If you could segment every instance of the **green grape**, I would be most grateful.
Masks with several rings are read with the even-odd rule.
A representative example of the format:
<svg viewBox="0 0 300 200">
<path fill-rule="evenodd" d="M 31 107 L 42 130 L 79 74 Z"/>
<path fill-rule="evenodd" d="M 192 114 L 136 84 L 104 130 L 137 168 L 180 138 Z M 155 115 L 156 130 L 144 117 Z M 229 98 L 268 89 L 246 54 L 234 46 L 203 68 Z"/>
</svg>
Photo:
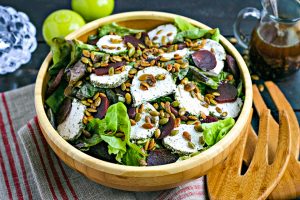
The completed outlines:
<svg viewBox="0 0 300 200">
<path fill-rule="evenodd" d="M 43 36 L 46 42 L 50 45 L 52 44 L 52 38 L 57 37 L 64 37 L 70 33 L 74 31 L 84 25 L 85 23 L 84 19 L 78 14 L 76 12 L 69 10 L 59 10 L 50 14 L 46 19 L 43 24 Z"/>
<path fill-rule="evenodd" d="M 90 21 L 103 17 L 107 16 L 111 14 L 114 8 L 114 0 L 72 0 L 72 9 L 81 15 L 86 21 Z"/>
</svg>

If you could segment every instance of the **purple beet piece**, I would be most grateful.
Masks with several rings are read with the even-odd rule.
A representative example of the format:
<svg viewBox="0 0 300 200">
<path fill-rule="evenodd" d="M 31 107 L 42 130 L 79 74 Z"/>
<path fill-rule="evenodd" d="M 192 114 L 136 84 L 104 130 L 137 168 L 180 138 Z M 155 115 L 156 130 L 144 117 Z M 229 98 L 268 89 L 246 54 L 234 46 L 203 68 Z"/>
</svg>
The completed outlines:
<svg viewBox="0 0 300 200">
<path fill-rule="evenodd" d="M 192 55 L 193 62 L 194 62 L 196 66 L 202 70 L 206 71 L 211 70 L 215 68 L 217 64 L 215 55 L 211 52 L 207 50 L 201 50 L 194 52 Z"/>
<path fill-rule="evenodd" d="M 97 109 L 97 111 L 95 115 L 96 118 L 100 118 L 100 119 L 104 118 L 108 109 L 109 105 L 109 101 L 107 97 L 105 97 L 101 96 L 101 102 L 100 106 Z"/>
<path fill-rule="evenodd" d="M 63 101 L 62 106 L 61 104 L 60 108 L 56 114 L 56 118 L 57 124 L 61 124 L 68 116 L 71 110 L 72 106 L 72 99 L 68 98 L 65 98 Z"/>
<path fill-rule="evenodd" d="M 125 37 L 124 35 L 124 43 L 127 44 L 128 42 L 132 44 L 135 48 L 139 48 L 138 47 L 139 42 L 141 44 L 143 44 L 142 41 L 139 40 L 134 37 L 135 36 L 130 35 L 126 35 Z"/>
<path fill-rule="evenodd" d="M 108 144 L 105 142 L 100 142 L 100 143 L 94 146 L 91 146 L 88 152 L 86 152 L 94 157 L 99 158 L 99 159 L 111 162 L 115 162 L 115 155 L 113 154 L 109 154 L 108 151 Z"/>
<path fill-rule="evenodd" d="M 157 149 L 149 152 L 149 154 L 147 158 L 147 165 L 150 166 L 163 165 L 176 162 L 179 157 L 177 154 L 172 154 L 170 150 L 166 149 Z"/>
<path fill-rule="evenodd" d="M 178 50 L 181 50 L 187 47 L 188 46 L 184 43 L 180 43 L 176 45 L 178 45 Z"/>
<path fill-rule="evenodd" d="M 120 61 L 122 62 L 110 63 L 109 63 L 107 67 L 102 67 L 95 69 L 94 68 L 94 72 L 97 76 L 106 75 L 109 73 L 109 68 L 112 67 L 116 70 L 117 69 L 125 65 L 126 65 L 126 61 Z"/>
<path fill-rule="evenodd" d="M 159 138 L 160 139 L 162 139 L 169 135 L 171 132 L 175 127 L 175 120 L 171 117 L 170 116 L 168 123 L 162 126 L 160 130 L 161 130 L 161 134 Z"/>
<path fill-rule="evenodd" d="M 235 59 L 230 55 L 226 55 L 226 61 L 229 72 L 232 73 L 235 79 L 239 79 L 240 73 L 240 72 Z"/>
<path fill-rule="evenodd" d="M 130 119 L 134 119 L 136 114 L 136 107 L 132 107 L 130 106 L 127 110 L 128 115 Z"/>
<path fill-rule="evenodd" d="M 206 119 L 202 119 L 201 122 L 202 123 L 210 123 L 218 121 L 219 120 L 215 117 L 211 116 L 206 116 Z"/>
<path fill-rule="evenodd" d="M 69 69 L 69 81 L 70 85 L 73 85 L 74 84 L 84 76 L 86 72 L 86 65 L 79 60 L 79 61 L 75 63 L 73 67 Z"/>
<path fill-rule="evenodd" d="M 173 108 L 175 107 L 170 106 L 170 109 L 171 113 L 172 113 L 176 116 L 174 117 L 178 117 L 178 113 L 177 109 Z"/>
<path fill-rule="evenodd" d="M 219 103 L 234 102 L 236 100 L 237 96 L 237 91 L 236 87 L 229 83 L 223 83 L 218 87 L 217 92 L 221 95 L 216 97 L 215 96 L 215 100 Z"/>
<path fill-rule="evenodd" d="M 59 85 L 63 77 L 64 73 L 64 69 L 61 69 L 58 73 L 53 81 L 49 86 L 47 90 L 47 96 L 51 95 L 57 88 Z"/>
</svg>

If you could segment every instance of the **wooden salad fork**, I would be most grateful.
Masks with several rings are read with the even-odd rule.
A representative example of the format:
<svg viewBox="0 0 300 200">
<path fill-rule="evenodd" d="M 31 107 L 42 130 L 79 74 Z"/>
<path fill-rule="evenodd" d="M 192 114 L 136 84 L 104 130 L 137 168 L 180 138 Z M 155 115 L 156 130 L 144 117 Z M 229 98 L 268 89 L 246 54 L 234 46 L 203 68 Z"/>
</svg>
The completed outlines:
<svg viewBox="0 0 300 200">
<path fill-rule="evenodd" d="M 284 173 L 290 159 L 291 143 L 291 129 L 289 116 L 287 110 L 280 111 L 280 125 L 274 126 L 273 118 L 271 117 L 270 110 L 265 109 L 260 111 L 260 116 L 259 133 L 258 140 L 254 130 L 249 122 L 247 131 L 242 138 L 239 145 L 229 157 L 222 163 L 210 170 L 207 176 L 207 180 L 208 192 L 211 199 L 266 199 L 279 182 Z M 249 167 L 244 175 L 241 175 L 241 169 L 244 156 L 248 159 Z M 274 135 L 278 136 L 278 145 L 274 146 L 268 145 L 271 137 L 274 137 Z"/>
<path fill-rule="evenodd" d="M 269 81 L 264 83 L 269 91 L 271 97 L 275 104 L 279 112 L 284 110 L 288 113 L 290 123 L 291 131 L 291 154 L 289 162 L 286 171 L 283 176 L 279 183 L 272 192 L 269 197 L 271 199 L 289 199 L 296 198 L 300 196 L 300 162 L 298 161 L 300 140 L 299 124 L 298 123 L 297 118 L 291 106 L 283 94 L 277 86 L 273 82 Z M 263 100 L 257 87 L 254 84 L 253 89 L 254 104 L 256 109 L 259 116 L 261 116 L 264 111 L 267 107 Z M 247 143 L 245 156 L 244 157 L 246 165 L 252 157 L 252 147 L 256 145 L 257 139 L 257 135 L 248 135 L 248 141 L 251 137 L 251 142 Z M 278 140 L 277 139 L 277 131 L 273 132 L 272 140 L 269 140 L 269 156 L 270 160 L 274 160 L 274 153 L 276 149 Z M 276 121 L 271 117 L 270 122 L 274 128 L 278 130 L 278 125 Z"/>
</svg>

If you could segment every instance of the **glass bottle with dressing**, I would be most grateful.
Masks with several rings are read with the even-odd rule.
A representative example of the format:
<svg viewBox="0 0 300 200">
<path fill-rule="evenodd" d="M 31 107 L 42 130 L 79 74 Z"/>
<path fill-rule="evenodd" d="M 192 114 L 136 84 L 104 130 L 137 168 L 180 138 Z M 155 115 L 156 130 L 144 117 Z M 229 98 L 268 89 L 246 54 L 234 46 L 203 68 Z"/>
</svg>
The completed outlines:
<svg viewBox="0 0 300 200">
<path fill-rule="evenodd" d="M 239 42 L 239 44 L 245 48 L 249 48 L 249 55 L 251 66 L 257 74 L 258 73 L 263 79 L 279 79 L 287 76 L 295 72 L 300 69 L 300 0 L 262 0 L 261 2 L 263 7 L 262 11 L 249 7 L 244 9 L 239 12 L 236 22 L 234 25 L 234 33 Z M 247 37 L 243 35 L 240 29 L 241 20 L 250 16 L 260 19 L 258 23 L 252 32 L 250 42 L 247 42 Z"/>
</svg>

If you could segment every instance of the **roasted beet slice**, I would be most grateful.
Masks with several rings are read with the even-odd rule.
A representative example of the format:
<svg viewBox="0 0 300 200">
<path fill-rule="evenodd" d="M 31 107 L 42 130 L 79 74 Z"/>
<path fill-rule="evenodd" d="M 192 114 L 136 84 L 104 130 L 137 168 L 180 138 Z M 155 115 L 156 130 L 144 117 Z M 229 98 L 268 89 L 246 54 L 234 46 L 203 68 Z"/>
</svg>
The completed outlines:
<svg viewBox="0 0 300 200">
<path fill-rule="evenodd" d="M 219 120 L 215 117 L 211 116 L 206 116 L 206 118 L 201 120 L 201 123 L 210 123 L 218 121 Z"/>
<path fill-rule="evenodd" d="M 235 79 L 239 79 L 240 75 L 240 72 L 235 59 L 230 55 L 226 55 L 226 61 L 229 72 L 232 73 Z"/>
<path fill-rule="evenodd" d="M 63 101 L 61 106 L 60 107 L 60 108 L 56 114 L 56 118 L 57 124 L 60 124 L 66 119 L 70 112 L 72 107 L 72 99 L 70 98 L 65 98 Z"/>
<path fill-rule="evenodd" d="M 172 154 L 170 150 L 166 149 L 157 149 L 149 152 L 149 154 L 147 158 L 147 165 L 150 166 L 163 165 L 176 162 L 179 157 L 177 154 Z"/>
<path fill-rule="evenodd" d="M 97 76 L 106 75 L 108 74 L 110 66 L 111 68 L 112 66 L 115 70 L 118 69 L 118 68 L 123 66 L 126 65 L 126 61 L 120 61 L 122 62 L 111 63 L 106 67 L 102 67 L 95 69 L 94 68 L 94 72 Z"/>
<path fill-rule="evenodd" d="M 128 42 L 132 44 L 135 48 L 139 48 L 138 47 L 139 42 L 141 44 L 143 44 L 142 41 L 141 41 L 137 39 L 135 39 L 137 38 L 131 35 L 127 35 L 125 36 L 124 37 L 124 43 L 127 44 Z"/>
<path fill-rule="evenodd" d="M 134 119 L 136 114 L 136 107 L 132 107 L 130 106 L 127 110 L 128 115 L 130 119 Z"/>
<path fill-rule="evenodd" d="M 172 116 L 171 118 L 170 116 L 168 123 L 162 126 L 161 129 L 161 134 L 159 138 L 159 139 L 163 139 L 164 137 L 168 136 L 175 127 L 175 121 Z"/>
<path fill-rule="evenodd" d="M 101 103 L 99 107 L 98 106 L 97 111 L 95 115 L 96 118 L 100 118 L 100 119 L 104 118 L 108 109 L 109 105 L 109 101 L 107 97 L 101 96 Z"/>
<path fill-rule="evenodd" d="M 187 47 L 188 46 L 184 43 L 180 43 L 176 45 L 178 45 L 178 50 L 181 50 Z"/>
<path fill-rule="evenodd" d="M 60 70 L 53 81 L 49 86 L 47 90 L 47 96 L 51 95 L 57 88 L 59 85 L 63 77 L 64 73 L 64 68 Z"/>
<path fill-rule="evenodd" d="M 207 50 L 200 50 L 193 53 L 192 56 L 193 61 L 197 67 L 205 71 L 211 70 L 215 68 L 217 64 L 215 55 L 211 52 Z"/>
<path fill-rule="evenodd" d="M 237 96 L 237 91 L 236 87 L 229 83 L 223 83 L 218 87 L 217 92 L 221 95 L 216 97 L 215 96 L 215 100 L 219 103 L 234 102 L 236 100 Z"/>
<path fill-rule="evenodd" d="M 89 151 L 87 153 L 93 156 L 94 157 L 98 158 L 102 160 L 113 162 L 115 162 L 115 158 L 114 154 L 109 154 L 108 151 L 108 144 L 105 142 L 100 142 L 100 143 L 94 146 L 90 147 Z"/>
</svg>

